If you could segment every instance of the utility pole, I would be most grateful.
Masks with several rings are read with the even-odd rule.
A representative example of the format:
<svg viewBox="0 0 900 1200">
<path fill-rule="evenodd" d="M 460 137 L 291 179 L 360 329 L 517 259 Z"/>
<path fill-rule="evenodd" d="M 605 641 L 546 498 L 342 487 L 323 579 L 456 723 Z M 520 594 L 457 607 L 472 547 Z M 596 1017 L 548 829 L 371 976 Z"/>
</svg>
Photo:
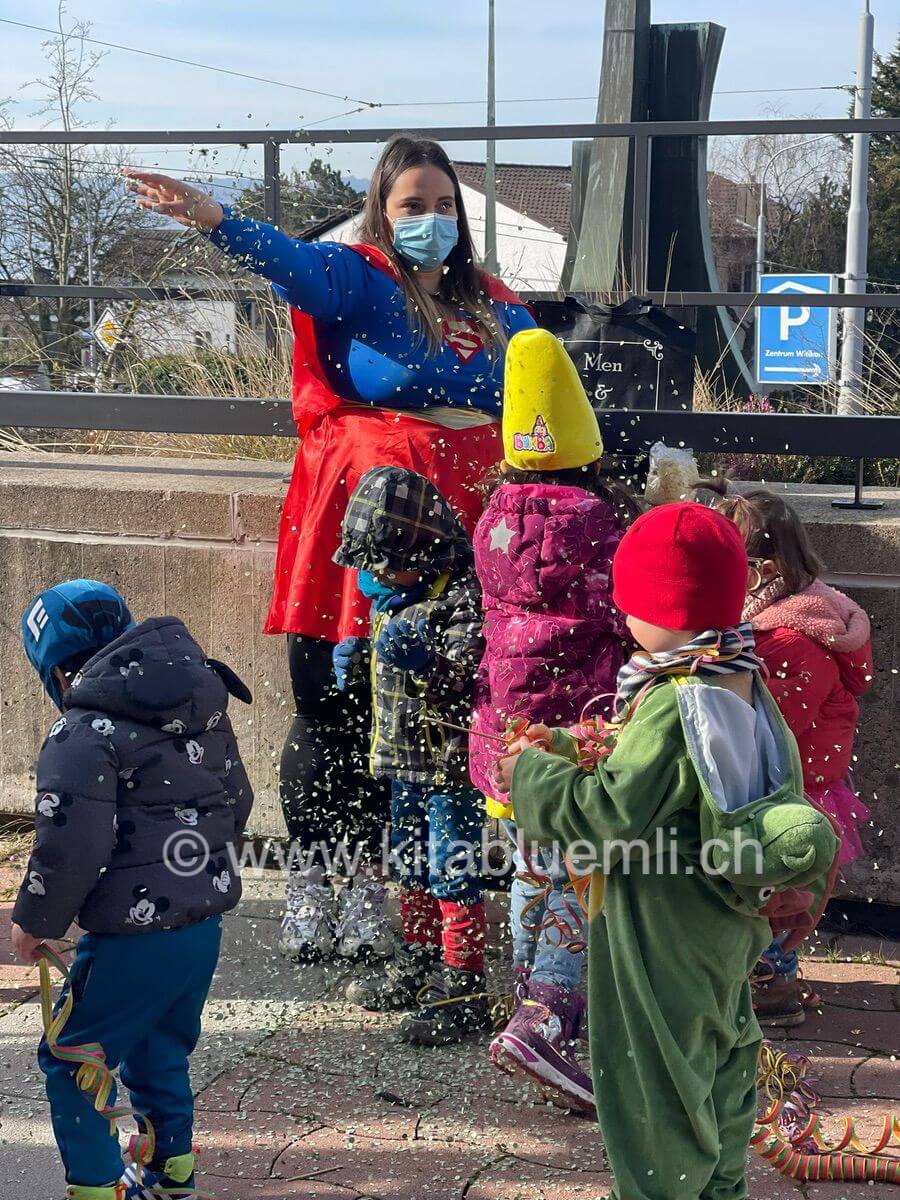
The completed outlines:
<svg viewBox="0 0 900 1200">
<path fill-rule="evenodd" d="M 850 206 L 848 216 L 845 267 L 845 293 L 862 294 L 867 290 L 867 252 L 869 216 L 867 197 L 870 134 L 866 133 L 853 133 Z M 862 412 L 862 380 L 864 345 L 865 309 L 843 309 L 843 339 L 841 361 L 840 388 L 837 407 L 838 414 L 851 415 Z M 863 10 L 859 19 L 854 117 L 858 119 L 869 118 L 871 108 L 874 32 L 874 18 L 869 9 L 869 0 L 863 0 Z"/>
<path fill-rule="evenodd" d="M 484 268 L 490 274 L 498 274 L 496 219 L 496 142 L 491 139 L 486 143 L 485 188 L 485 239 Z M 496 122 L 495 103 L 495 37 L 494 0 L 488 0 L 488 60 L 487 83 L 487 126 L 493 128 Z"/>
</svg>

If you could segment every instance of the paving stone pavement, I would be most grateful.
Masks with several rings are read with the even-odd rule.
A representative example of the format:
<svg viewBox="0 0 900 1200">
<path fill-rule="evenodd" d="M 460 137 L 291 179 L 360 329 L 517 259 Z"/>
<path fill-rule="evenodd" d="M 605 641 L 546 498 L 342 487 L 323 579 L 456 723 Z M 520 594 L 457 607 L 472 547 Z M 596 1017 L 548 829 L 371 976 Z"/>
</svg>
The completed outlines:
<svg viewBox="0 0 900 1200">
<path fill-rule="evenodd" d="M 249 878 L 242 907 L 226 919 L 222 958 L 192 1070 L 197 1100 L 196 1139 L 202 1148 L 203 1190 L 216 1200 L 596 1200 L 607 1197 L 611 1184 L 597 1126 L 551 1109 L 486 1062 L 486 1037 L 461 1047 L 432 1050 L 409 1048 L 396 1038 L 397 1018 L 360 1013 L 340 998 L 349 973 L 334 965 L 297 968 L 277 957 L 277 882 L 265 875 Z M 900 1105 L 900 947 L 845 940 L 805 964 L 823 1003 L 797 1031 L 769 1031 L 773 1039 L 807 1054 L 814 1060 L 826 1126 L 836 1129 L 840 1118 L 852 1113 L 863 1135 L 874 1132 L 884 1111 Z M 34 1055 L 40 1025 L 35 971 L 13 964 L 8 935 L 10 903 L 0 903 L 0 1197 L 4 1200 L 59 1200 L 64 1193 Z M 884 1185 L 817 1184 L 798 1187 L 751 1154 L 747 1174 L 752 1200 L 885 1200 L 900 1193 Z M 494 986 L 502 988 L 506 974 L 499 960 L 491 965 Z"/>
</svg>

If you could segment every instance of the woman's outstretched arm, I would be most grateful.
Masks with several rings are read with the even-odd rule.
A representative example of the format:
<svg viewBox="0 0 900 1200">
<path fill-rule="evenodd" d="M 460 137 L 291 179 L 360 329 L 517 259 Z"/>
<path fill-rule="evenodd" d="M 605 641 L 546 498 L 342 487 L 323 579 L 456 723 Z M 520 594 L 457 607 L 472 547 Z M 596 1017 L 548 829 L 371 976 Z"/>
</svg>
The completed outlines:
<svg viewBox="0 0 900 1200">
<path fill-rule="evenodd" d="M 309 243 L 292 239 L 272 225 L 234 215 L 201 189 L 158 173 L 129 169 L 124 173 L 140 207 L 169 217 L 184 225 L 209 235 L 214 244 L 249 269 L 271 281 L 289 303 L 311 316 L 331 321 L 345 315 L 361 299 L 363 259 L 327 243 Z"/>
</svg>

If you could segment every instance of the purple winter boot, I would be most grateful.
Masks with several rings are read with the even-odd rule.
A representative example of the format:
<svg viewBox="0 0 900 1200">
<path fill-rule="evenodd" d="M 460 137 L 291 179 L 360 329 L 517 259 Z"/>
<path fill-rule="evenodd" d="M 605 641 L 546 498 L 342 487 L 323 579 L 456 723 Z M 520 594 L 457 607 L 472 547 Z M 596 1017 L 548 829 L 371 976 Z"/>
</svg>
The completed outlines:
<svg viewBox="0 0 900 1200">
<path fill-rule="evenodd" d="M 545 1097 L 558 1106 L 597 1119 L 592 1083 L 575 1058 L 574 1049 L 585 1005 L 579 993 L 529 980 L 527 994 L 506 1027 L 490 1044 L 490 1057 L 493 1064 L 513 1074 L 522 1073 L 538 1084 Z"/>
</svg>

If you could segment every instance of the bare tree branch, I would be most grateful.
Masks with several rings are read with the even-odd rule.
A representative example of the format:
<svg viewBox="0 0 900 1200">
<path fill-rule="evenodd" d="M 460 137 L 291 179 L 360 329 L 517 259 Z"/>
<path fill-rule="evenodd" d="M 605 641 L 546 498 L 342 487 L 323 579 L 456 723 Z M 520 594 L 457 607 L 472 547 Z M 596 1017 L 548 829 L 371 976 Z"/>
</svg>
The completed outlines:
<svg viewBox="0 0 900 1200">
<path fill-rule="evenodd" d="M 125 240 L 124 231 L 149 224 L 149 219 L 130 202 L 121 185 L 120 169 L 128 160 L 128 150 L 71 145 L 42 147 L 26 145 L 0 147 L 0 258 L 6 278 L 26 282 L 54 282 L 63 285 L 88 281 L 88 246 L 92 246 L 97 279 L 116 274 L 115 261 Z M 59 2 L 57 16 L 58 33 L 43 44 L 47 67 L 42 76 L 23 86 L 37 90 L 30 119 L 41 119 L 45 126 L 75 131 L 88 123 L 81 111 L 95 99 L 92 76 L 103 55 L 88 52 L 84 39 L 91 27 L 82 21 L 66 28 L 66 3 Z M 89 308 L 88 302 L 65 297 L 54 299 L 23 298 L 5 302 L 18 316 L 18 338 L 25 343 L 30 354 L 58 380 L 67 370 L 79 366 Z M 0 102 L 0 127 L 11 129 L 15 124 L 7 106 Z"/>
</svg>

